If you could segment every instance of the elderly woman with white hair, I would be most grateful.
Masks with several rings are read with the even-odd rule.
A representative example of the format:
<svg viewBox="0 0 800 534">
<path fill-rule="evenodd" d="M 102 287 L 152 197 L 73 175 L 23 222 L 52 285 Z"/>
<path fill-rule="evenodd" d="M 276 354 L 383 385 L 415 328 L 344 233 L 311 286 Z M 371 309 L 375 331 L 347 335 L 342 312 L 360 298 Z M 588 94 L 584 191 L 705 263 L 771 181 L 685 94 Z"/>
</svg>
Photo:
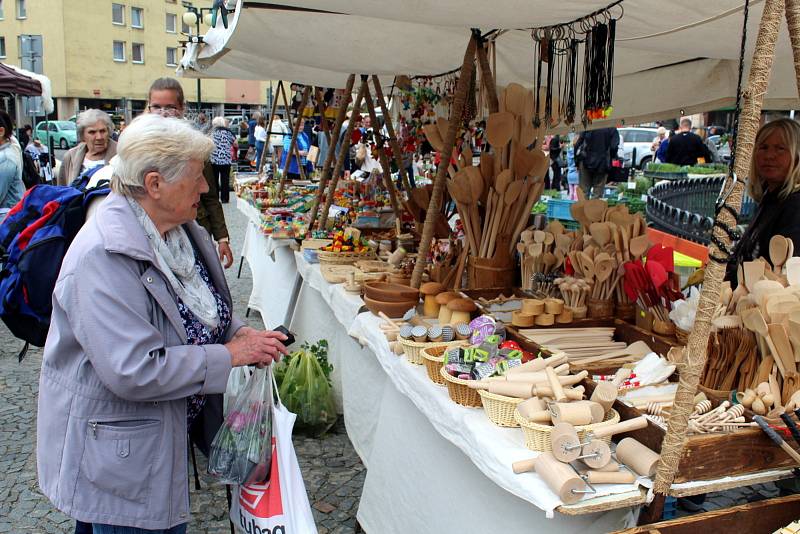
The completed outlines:
<svg viewBox="0 0 800 534">
<path fill-rule="evenodd" d="M 238 153 L 238 148 L 235 136 L 228 127 L 228 122 L 224 117 L 218 116 L 213 118 L 212 123 L 212 127 L 211 138 L 214 143 L 214 149 L 210 158 L 214 178 L 217 183 L 221 203 L 229 203 L 230 185 L 230 172 L 233 161 L 233 154 Z"/>
<path fill-rule="evenodd" d="M 283 333 L 250 329 L 232 314 L 233 302 L 209 235 L 194 221 L 202 192 L 209 190 L 202 169 L 214 143 L 185 121 L 151 114 L 134 119 L 120 137 L 110 194 L 78 234 L 66 254 L 53 295 L 53 312 L 41 368 L 37 428 L 37 460 L 40 487 L 57 508 L 81 522 L 92 524 L 92 533 L 137 532 L 184 533 L 189 520 L 187 431 L 204 406 L 204 395 L 224 393 L 231 368 L 250 364 L 267 365 L 286 353 Z"/>
<path fill-rule="evenodd" d="M 107 165 L 117 152 L 117 143 L 110 138 L 115 128 L 109 115 L 102 110 L 94 109 L 88 109 L 78 114 L 76 121 L 77 135 L 79 143 L 64 155 L 56 180 L 58 185 L 69 185 L 84 172 L 96 166 Z"/>
</svg>

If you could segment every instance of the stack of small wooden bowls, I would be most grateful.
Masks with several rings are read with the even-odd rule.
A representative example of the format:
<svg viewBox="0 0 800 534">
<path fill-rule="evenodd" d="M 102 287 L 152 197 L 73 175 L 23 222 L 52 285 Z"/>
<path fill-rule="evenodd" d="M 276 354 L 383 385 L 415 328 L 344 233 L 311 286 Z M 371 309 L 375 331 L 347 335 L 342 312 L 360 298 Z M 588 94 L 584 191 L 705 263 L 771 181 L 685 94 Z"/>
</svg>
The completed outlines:
<svg viewBox="0 0 800 534">
<path fill-rule="evenodd" d="M 573 318 L 571 310 L 565 307 L 563 300 L 554 298 L 541 299 L 524 299 L 520 310 L 512 312 L 512 326 L 528 328 L 535 326 L 541 326 L 546 327 L 556 324 L 564 324 L 571 323 Z"/>
</svg>

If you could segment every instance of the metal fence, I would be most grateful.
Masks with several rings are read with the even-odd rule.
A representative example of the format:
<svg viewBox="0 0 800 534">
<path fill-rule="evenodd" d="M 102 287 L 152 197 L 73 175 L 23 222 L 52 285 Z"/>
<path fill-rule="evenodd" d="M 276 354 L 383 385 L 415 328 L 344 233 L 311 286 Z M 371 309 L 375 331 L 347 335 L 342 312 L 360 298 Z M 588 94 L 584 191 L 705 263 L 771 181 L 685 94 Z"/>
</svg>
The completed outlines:
<svg viewBox="0 0 800 534">
<path fill-rule="evenodd" d="M 683 179 L 660 183 L 649 190 L 646 208 L 647 219 L 652 227 L 685 239 L 705 244 L 709 244 L 715 213 L 716 202 L 725 179 L 724 177 L 699 178 Z M 743 226 L 749 223 L 755 212 L 755 202 L 745 193 L 738 223 Z"/>
</svg>

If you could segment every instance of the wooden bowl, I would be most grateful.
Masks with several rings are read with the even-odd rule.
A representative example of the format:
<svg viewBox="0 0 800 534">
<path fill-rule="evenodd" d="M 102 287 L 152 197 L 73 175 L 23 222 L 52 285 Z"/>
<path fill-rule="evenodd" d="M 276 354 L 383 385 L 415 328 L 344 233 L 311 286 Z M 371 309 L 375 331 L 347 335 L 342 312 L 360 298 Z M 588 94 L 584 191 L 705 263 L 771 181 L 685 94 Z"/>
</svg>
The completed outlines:
<svg viewBox="0 0 800 534">
<path fill-rule="evenodd" d="M 367 307 L 373 314 L 378 315 L 378 312 L 382 312 L 390 318 L 402 318 L 405 313 L 410 309 L 416 307 L 418 300 L 410 300 L 402 302 L 389 302 L 374 300 L 364 295 L 363 299 Z"/>
<path fill-rule="evenodd" d="M 388 302 L 396 302 L 417 301 L 419 298 L 419 290 L 405 285 L 382 282 L 369 282 L 364 284 L 364 290 L 365 296 L 377 301 Z"/>
<path fill-rule="evenodd" d="M 398 274 L 389 274 L 389 282 L 395 284 L 408 286 L 411 282 L 411 278 Z"/>
</svg>

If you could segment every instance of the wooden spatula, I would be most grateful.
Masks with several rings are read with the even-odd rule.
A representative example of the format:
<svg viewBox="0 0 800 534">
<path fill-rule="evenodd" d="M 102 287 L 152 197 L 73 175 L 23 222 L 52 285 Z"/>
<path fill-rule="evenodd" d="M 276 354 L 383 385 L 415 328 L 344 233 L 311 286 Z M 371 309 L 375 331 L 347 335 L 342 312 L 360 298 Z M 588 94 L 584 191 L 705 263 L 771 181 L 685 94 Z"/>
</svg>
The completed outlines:
<svg viewBox="0 0 800 534">
<path fill-rule="evenodd" d="M 787 239 L 781 235 L 775 235 L 770 239 L 769 246 L 769 255 L 775 272 L 780 273 L 788 257 L 789 247 Z"/>
<path fill-rule="evenodd" d="M 778 358 L 776 358 L 776 364 L 779 358 L 785 370 L 782 374 L 784 377 L 788 373 L 792 373 L 796 372 L 794 352 L 785 328 L 782 324 L 769 324 L 768 328 L 770 336 L 778 352 Z"/>
<path fill-rule="evenodd" d="M 770 351 L 775 358 L 775 362 L 778 366 L 780 373 L 784 376 L 786 372 L 782 359 L 779 354 L 770 335 L 768 326 L 761 312 L 760 308 L 754 307 L 744 310 L 740 313 L 744 326 L 748 329 L 762 336 L 766 341 Z"/>
</svg>

